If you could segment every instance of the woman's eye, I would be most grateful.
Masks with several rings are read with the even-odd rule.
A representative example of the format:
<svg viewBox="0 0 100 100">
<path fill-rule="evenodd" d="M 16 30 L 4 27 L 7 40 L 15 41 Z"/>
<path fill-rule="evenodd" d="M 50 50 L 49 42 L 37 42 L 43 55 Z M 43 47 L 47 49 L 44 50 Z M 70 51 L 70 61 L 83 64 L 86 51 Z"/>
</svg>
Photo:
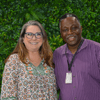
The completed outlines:
<svg viewBox="0 0 100 100">
<path fill-rule="evenodd" d="M 32 33 L 27 33 L 27 35 L 32 36 Z"/>
<path fill-rule="evenodd" d="M 42 35 L 40 34 L 42 33 L 37 33 L 38 36 Z"/>
</svg>

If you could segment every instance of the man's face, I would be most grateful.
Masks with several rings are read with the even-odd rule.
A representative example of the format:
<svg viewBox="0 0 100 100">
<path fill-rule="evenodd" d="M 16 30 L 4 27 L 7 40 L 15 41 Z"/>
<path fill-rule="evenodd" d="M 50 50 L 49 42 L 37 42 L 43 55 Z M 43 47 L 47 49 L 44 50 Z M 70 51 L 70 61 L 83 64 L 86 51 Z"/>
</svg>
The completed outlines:
<svg viewBox="0 0 100 100">
<path fill-rule="evenodd" d="M 78 21 L 75 17 L 68 17 L 66 18 L 61 21 L 60 28 L 61 36 L 63 39 L 67 44 L 67 45 L 71 46 L 75 46 L 75 45 L 79 44 L 79 43 L 81 40 L 82 27 L 81 27 L 79 22 Z"/>
</svg>

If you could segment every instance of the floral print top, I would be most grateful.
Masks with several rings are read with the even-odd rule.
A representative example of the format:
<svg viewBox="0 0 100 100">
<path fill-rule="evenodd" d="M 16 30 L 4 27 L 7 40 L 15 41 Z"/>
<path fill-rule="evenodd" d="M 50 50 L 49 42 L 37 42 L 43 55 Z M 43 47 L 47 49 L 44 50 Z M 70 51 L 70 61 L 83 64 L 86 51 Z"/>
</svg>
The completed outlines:
<svg viewBox="0 0 100 100">
<path fill-rule="evenodd" d="M 43 59 L 38 67 L 36 67 L 31 63 L 30 63 L 27 65 L 21 62 L 19 59 L 17 54 L 12 54 L 9 58 L 6 64 L 4 69 L 2 81 L 1 96 L 1 100 L 57 100 L 57 97 L 56 82 L 53 68 L 48 66 L 46 63 L 44 67 L 43 65 L 44 61 Z"/>
</svg>

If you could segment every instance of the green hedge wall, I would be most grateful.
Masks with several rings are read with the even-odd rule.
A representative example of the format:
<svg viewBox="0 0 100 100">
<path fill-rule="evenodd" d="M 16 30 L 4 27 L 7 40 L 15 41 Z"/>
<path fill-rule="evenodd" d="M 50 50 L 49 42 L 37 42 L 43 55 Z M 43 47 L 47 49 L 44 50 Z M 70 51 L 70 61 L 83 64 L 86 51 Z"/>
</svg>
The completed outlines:
<svg viewBox="0 0 100 100">
<path fill-rule="evenodd" d="M 64 43 L 60 36 L 59 27 L 58 28 L 59 19 L 63 14 L 68 13 L 72 13 L 76 14 L 79 18 L 82 26 L 83 27 L 83 31 L 82 36 L 85 38 L 90 39 L 95 41 L 100 42 L 99 37 L 100 39 L 100 28 L 99 30 L 100 24 L 100 5 L 99 0 L 4 0 L 0 1 L 0 89 L 1 87 L 2 74 L 4 67 L 4 61 L 7 56 L 12 52 L 18 40 L 21 29 L 24 23 L 25 23 L 30 20 L 36 20 L 40 22 L 44 27 L 48 36 L 48 39 L 51 47 L 53 51 Z"/>
</svg>

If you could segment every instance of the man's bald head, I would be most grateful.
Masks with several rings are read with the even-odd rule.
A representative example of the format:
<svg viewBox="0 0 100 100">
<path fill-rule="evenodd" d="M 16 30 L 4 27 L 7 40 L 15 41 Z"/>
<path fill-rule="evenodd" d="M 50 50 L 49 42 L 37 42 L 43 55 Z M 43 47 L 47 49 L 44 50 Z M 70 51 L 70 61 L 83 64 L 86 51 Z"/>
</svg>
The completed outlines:
<svg viewBox="0 0 100 100">
<path fill-rule="evenodd" d="M 59 23 L 59 27 L 60 29 L 61 22 L 62 20 L 68 17 L 73 17 L 73 20 L 77 19 L 79 23 L 80 24 L 80 22 L 77 16 L 73 14 L 67 13 L 65 14 L 60 18 Z M 80 25 L 80 26 L 81 26 L 82 25 Z"/>
</svg>

